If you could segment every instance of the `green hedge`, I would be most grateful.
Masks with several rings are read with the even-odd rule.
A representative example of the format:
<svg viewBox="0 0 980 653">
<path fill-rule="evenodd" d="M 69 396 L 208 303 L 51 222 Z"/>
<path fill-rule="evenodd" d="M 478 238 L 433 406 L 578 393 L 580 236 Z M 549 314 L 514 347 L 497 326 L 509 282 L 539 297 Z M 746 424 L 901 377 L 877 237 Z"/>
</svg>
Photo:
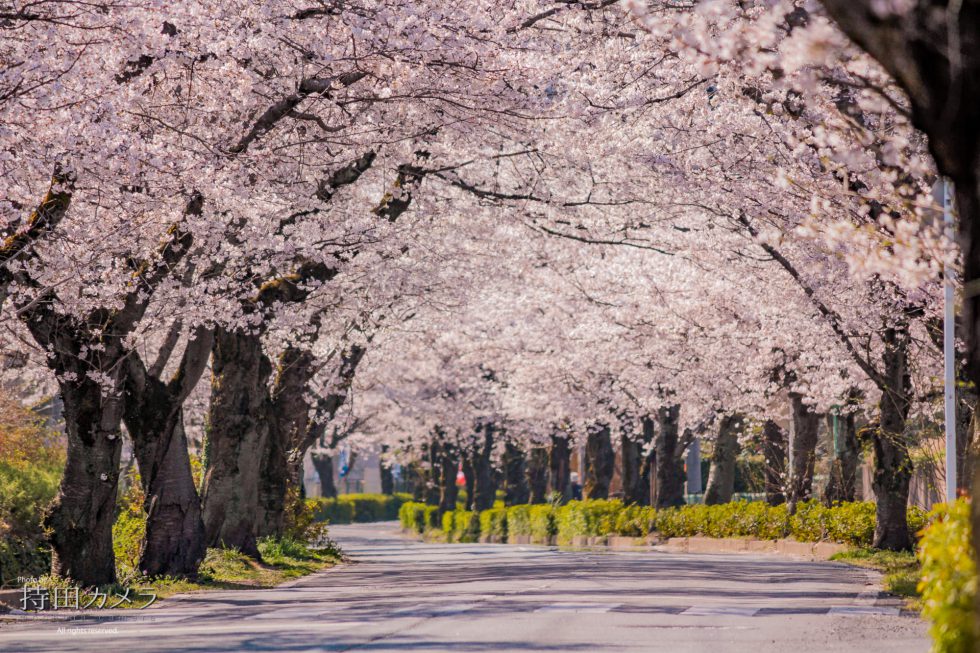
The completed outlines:
<svg viewBox="0 0 980 653">
<path fill-rule="evenodd" d="M 465 531 L 469 542 L 481 536 L 504 540 L 509 536 L 529 536 L 533 542 L 546 543 L 554 536 L 558 544 L 570 544 L 575 536 L 593 537 L 616 536 L 642 537 L 654 532 L 665 538 L 697 536 L 718 537 L 747 537 L 772 540 L 791 537 L 800 541 L 829 541 L 865 547 L 872 545 L 875 521 L 875 505 L 870 502 L 845 503 L 827 507 L 815 500 L 799 503 L 796 515 L 790 516 L 785 505 L 772 507 L 762 502 L 738 501 L 714 506 L 692 505 L 658 511 L 650 507 L 626 506 L 619 500 L 588 500 L 571 502 L 557 508 L 549 504 L 512 506 L 508 508 L 497 506 L 476 515 L 477 527 L 467 521 Z M 434 513 L 435 507 L 406 502 L 401 519 L 403 528 L 421 533 L 429 529 L 443 530 L 451 541 L 459 541 L 461 531 L 453 515 L 465 512 L 458 509 L 442 516 Z M 911 507 L 908 514 L 911 529 L 917 533 L 929 521 L 926 512 Z"/>
<path fill-rule="evenodd" d="M 393 495 L 373 494 L 352 494 L 340 495 L 335 498 L 319 498 L 316 513 L 316 519 L 320 521 L 326 521 L 332 524 L 345 524 L 394 520 L 401 518 L 400 508 L 411 501 L 411 495 L 401 493 Z"/>
<path fill-rule="evenodd" d="M 530 534 L 533 542 L 541 543 L 545 543 L 549 542 L 551 538 L 556 536 L 557 530 L 556 509 L 550 505 L 533 505 L 530 510 Z"/>
<path fill-rule="evenodd" d="M 971 554 L 971 539 L 970 504 L 968 500 L 958 499 L 952 505 L 938 505 L 929 516 L 933 518 L 923 535 L 918 555 L 922 565 L 922 574 L 919 589 L 922 595 L 922 615 L 931 622 L 930 631 L 933 641 L 932 653 L 972 653 L 976 636 L 974 628 L 972 609 L 977 587 L 976 565 Z"/>
</svg>

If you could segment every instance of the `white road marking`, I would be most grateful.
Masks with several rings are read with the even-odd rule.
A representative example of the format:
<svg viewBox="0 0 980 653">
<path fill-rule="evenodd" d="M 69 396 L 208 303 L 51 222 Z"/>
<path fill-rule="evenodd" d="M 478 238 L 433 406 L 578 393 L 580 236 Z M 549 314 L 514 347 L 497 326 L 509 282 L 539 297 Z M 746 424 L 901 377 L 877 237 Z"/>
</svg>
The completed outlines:
<svg viewBox="0 0 980 653">
<path fill-rule="evenodd" d="M 694 606 L 681 613 L 681 615 L 690 616 L 738 616 L 749 617 L 753 616 L 758 612 L 760 608 L 728 606 Z"/>
<path fill-rule="evenodd" d="M 622 605 L 621 603 L 558 603 L 552 605 L 544 606 L 534 611 L 539 613 L 558 612 L 591 613 L 605 613 Z"/>
<path fill-rule="evenodd" d="M 895 607 L 871 606 L 856 605 L 852 606 L 840 606 L 832 607 L 827 613 L 831 615 L 847 615 L 851 616 L 870 615 L 883 615 L 898 616 L 900 613 L 900 609 Z"/>
</svg>

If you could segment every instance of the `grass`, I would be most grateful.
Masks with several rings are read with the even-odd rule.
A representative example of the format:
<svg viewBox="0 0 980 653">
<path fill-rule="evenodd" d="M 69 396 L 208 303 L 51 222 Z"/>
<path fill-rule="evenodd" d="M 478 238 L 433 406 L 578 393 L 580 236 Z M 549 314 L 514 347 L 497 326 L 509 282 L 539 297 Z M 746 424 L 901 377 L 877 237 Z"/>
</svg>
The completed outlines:
<svg viewBox="0 0 980 653">
<path fill-rule="evenodd" d="M 921 610 L 921 596 L 917 588 L 921 574 L 921 565 L 914 553 L 885 551 L 866 548 L 856 548 L 836 554 L 830 559 L 880 571 L 883 575 L 883 590 L 903 598 L 910 609 Z"/>
<path fill-rule="evenodd" d="M 325 546 L 313 548 L 299 541 L 288 538 L 277 539 L 267 538 L 259 541 L 259 549 L 264 561 L 259 562 L 234 549 L 208 549 L 196 579 L 165 577 L 153 579 L 132 578 L 120 584 L 98 588 L 99 595 L 92 591 L 79 592 L 80 607 L 95 599 L 90 608 L 99 608 L 102 593 L 108 597 L 102 604 L 104 608 L 126 609 L 141 608 L 151 603 L 149 596 L 155 594 L 155 602 L 176 594 L 213 590 L 256 589 L 271 588 L 289 580 L 305 576 L 333 565 L 343 560 L 342 552 L 329 539 Z M 66 580 L 50 576 L 39 578 L 38 586 L 53 590 L 72 589 L 72 585 Z M 115 605 L 129 587 L 128 601 Z"/>
</svg>

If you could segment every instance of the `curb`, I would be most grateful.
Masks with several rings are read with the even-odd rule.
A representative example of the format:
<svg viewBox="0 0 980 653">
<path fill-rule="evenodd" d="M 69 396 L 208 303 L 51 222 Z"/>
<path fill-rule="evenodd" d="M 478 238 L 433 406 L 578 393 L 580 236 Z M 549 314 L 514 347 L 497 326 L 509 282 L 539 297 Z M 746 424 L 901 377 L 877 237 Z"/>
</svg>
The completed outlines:
<svg viewBox="0 0 980 653">
<path fill-rule="evenodd" d="M 829 542 L 801 542 L 787 539 L 773 540 L 761 540 L 746 538 L 725 538 L 687 537 L 685 538 L 671 538 L 662 545 L 662 550 L 690 553 L 754 553 L 773 554 L 817 560 L 827 560 L 834 555 L 850 549 L 847 545 Z"/>
<path fill-rule="evenodd" d="M 690 553 L 712 553 L 717 554 L 740 553 L 779 555 L 810 560 L 827 560 L 836 554 L 851 549 L 848 545 L 830 542 L 802 542 L 788 539 L 772 540 L 761 540 L 749 538 L 731 538 L 689 537 L 673 538 L 663 541 L 654 536 L 642 537 L 610 536 L 573 536 L 568 543 L 558 544 L 553 536 L 548 542 L 535 542 L 531 536 L 523 535 L 504 538 L 497 536 L 481 536 L 478 542 L 500 544 L 558 546 L 576 548 L 604 548 L 612 550 L 639 550 Z M 426 533 L 421 535 L 413 530 L 401 530 L 403 536 L 429 543 L 446 543 L 444 536 Z"/>
</svg>

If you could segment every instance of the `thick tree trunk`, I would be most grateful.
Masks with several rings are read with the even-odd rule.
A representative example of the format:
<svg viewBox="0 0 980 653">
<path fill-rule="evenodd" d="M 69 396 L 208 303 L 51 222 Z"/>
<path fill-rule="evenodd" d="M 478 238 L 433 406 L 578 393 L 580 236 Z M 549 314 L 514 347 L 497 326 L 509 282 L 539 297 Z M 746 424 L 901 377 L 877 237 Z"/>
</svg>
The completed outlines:
<svg viewBox="0 0 980 653">
<path fill-rule="evenodd" d="M 681 506 L 685 504 L 684 494 L 685 474 L 684 467 L 685 463 L 684 452 L 680 445 L 679 426 L 680 406 L 675 404 L 658 410 L 657 422 L 659 427 L 655 433 L 656 463 L 656 488 L 655 507 L 660 508 Z"/>
<path fill-rule="evenodd" d="M 572 499 L 570 473 L 571 475 L 571 449 L 567 435 L 562 434 L 552 434 L 549 455 L 549 484 L 551 492 L 561 494 L 562 504 Z"/>
<path fill-rule="evenodd" d="M 308 387 L 315 373 L 315 358 L 310 352 L 296 347 L 288 347 L 277 360 L 277 371 L 271 394 L 271 405 L 269 415 L 269 430 L 262 462 L 259 490 L 259 502 L 260 512 L 256 525 L 256 536 L 281 536 L 285 524 L 286 500 L 290 488 L 296 487 L 301 483 L 302 459 L 308 447 L 304 447 L 311 426 L 310 421 L 312 405 L 307 395 Z"/>
<path fill-rule="evenodd" d="M 104 396 L 102 388 L 83 373 L 74 381 L 58 380 L 63 401 L 67 441 L 66 465 L 57 497 L 44 519 L 44 526 L 51 530 L 52 560 L 52 574 L 70 579 L 82 586 L 113 584 L 116 579 L 112 534 L 115 512 L 121 445 L 121 422 L 123 409 L 121 393 L 111 391 Z M 69 363 L 60 369 L 70 370 Z M 119 383 L 118 370 L 114 382 Z"/>
<path fill-rule="evenodd" d="M 494 441 L 494 426 L 487 424 L 481 427 L 483 438 L 482 445 L 478 445 L 472 459 L 474 482 L 472 509 L 480 511 L 492 508 L 496 495 L 496 485 L 491 460 Z"/>
<path fill-rule="evenodd" d="M 329 498 L 335 498 L 338 494 L 334 478 L 333 459 L 329 454 L 323 452 L 315 451 L 311 454 L 311 461 L 320 479 L 320 492 L 322 497 Z"/>
<path fill-rule="evenodd" d="M 159 378 L 172 347 L 162 350 L 158 361 L 148 371 L 135 351 L 128 356 L 124 420 L 133 443 L 145 497 L 144 509 L 147 514 L 145 545 L 138 568 L 147 576 L 195 576 L 205 554 L 206 546 L 200 498 L 194 482 L 183 421 L 183 403 L 198 382 L 206 366 L 213 342 L 210 331 L 199 327 L 187 344 L 178 369 L 172 380 L 166 383 Z"/>
<path fill-rule="evenodd" d="M 645 505 L 651 505 L 651 484 L 650 480 L 651 472 L 651 467 L 655 457 L 652 440 L 654 436 L 653 423 L 647 418 L 642 419 L 640 433 L 632 433 L 628 425 L 624 425 L 623 431 L 621 435 L 621 447 L 623 499 L 626 504 Z"/>
<path fill-rule="evenodd" d="M 588 429 L 586 448 L 584 495 L 586 499 L 604 499 L 608 498 L 610 486 L 614 472 L 615 454 L 612 446 L 610 429 L 608 425 L 596 425 Z"/>
<path fill-rule="evenodd" d="M 263 352 L 260 336 L 217 329 L 213 349 L 211 402 L 208 416 L 209 464 L 205 474 L 202 496 L 206 540 L 210 547 L 236 548 L 253 557 L 259 558 L 255 535 L 256 521 L 259 516 L 259 489 L 262 461 L 268 438 L 270 405 L 267 386 L 273 367 Z"/>
<path fill-rule="evenodd" d="M 459 455 L 456 447 L 444 443 L 441 449 L 441 455 L 439 463 L 440 483 L 440 498 L 439 505 L 440 513 L 457 509 L 458 489 L 456 481 L 459 465 Z"/>
<path fill-rule="evenodd" d="M 394 494 L 394 478 L 391 466 L 385 459 L 385 455 L 388 451 L 389 447 L 386 445 L 382 445 L 381 450 L 380 467 L 379 471 L 380 475 L 381 489 L 382 493 L 388 495 Z"/>
<path fill-rule="evenodd" d="M 529 503 L 530 493 L 527 481 L 526 458 L 524 451 L 508 440 L 505 445 L 505 450 L 503 458 L 505 505 L 509 506 Z"/>
<path fill-rule="evenodd" d="M 765 465 L 764 476 L 766 502 L 772 506 L 780 505 L 785 502 L 784 486 L 785 482 L 786 456 L 786 433 L 772 420 L 766 420 L 763 426 L 763 450 Z"/>
<path fill-rule="evenodd" d="M 787 500 L 790 513 L 795 513 L 797 503 L 811 499 L 820 417 L 805 404 L 801 395 L 791 392 L 790 397 L 792 415 L 790 433 L 790 473 L 787 490 Z"/>
<path fill-rule="evenodd" d="M 739 449 L 738 438 L 743 426 L 743 416 L 738 413 L 724 416 L 721 421 L 712 456 L 707 487 L 705 492 L 704 503 L 708 505 L 712 505 L 730 502 L 733 496 L 736 460 Z"/>
<path fill-rule="evenodd" d="M 857 475 L 860 453 L 856 430 L 855 417 L 853 413 L 848 413 L 837 417 L 836 437 L 833 443 L 834 451 L 831 461 L 830 474 L 824 494 L 824 502 L 829 505 L 838 502 L 850 502 L 855 500 Z M 834 431 L 833 416 L 828 414 L 828 427 L 833 436 Z"/>
<path fill-rule="evenodd" d="M 440 484 L 441 480 L 442 458 L 442 447 L 438 439 L 432 439 L 428 445 L 425 451 L 426 462 L 424 470 L 425 478 L 425 488 L 423 494 L 424 503 L 431 506 L 439 506 L 441 497 Z"/>
<path fill-rule="evenodd" d="M 472 455 L 464 455 L 462 465 L 465 481 L 465 510 L 469 511 L 473 509 L 475 486 L 475 475 L 474 466 L 472 460 Z"/>
<path fill-rule="evenodd" d="M 527 483 L 530 493 L 530 503 L 535 504 L 540 504 L 545 502 L 547 497 L 548 475 L 548 449 L 544 447 L 535 447 L 531 449 L 528 459 L 527 472 Z"/>
<path fill-rule="evenodd" d="M 883 379 L 885 386 L 880 403 L 880 424 L 873 437 L 875 464 L 872 484 L 877 502 L 876 524 L 873 543 L 874 548 L 893 550 L 912 550 L 913 543 L 907 520 L 907 509 L 912 468 L 906 423 L 910 408 L 911 394 L 908 361 L 909 334 L 906 326 L 886 327 L 883 337 L 884 347 L 883 357 L 884 369 Z"/>
</svg>

